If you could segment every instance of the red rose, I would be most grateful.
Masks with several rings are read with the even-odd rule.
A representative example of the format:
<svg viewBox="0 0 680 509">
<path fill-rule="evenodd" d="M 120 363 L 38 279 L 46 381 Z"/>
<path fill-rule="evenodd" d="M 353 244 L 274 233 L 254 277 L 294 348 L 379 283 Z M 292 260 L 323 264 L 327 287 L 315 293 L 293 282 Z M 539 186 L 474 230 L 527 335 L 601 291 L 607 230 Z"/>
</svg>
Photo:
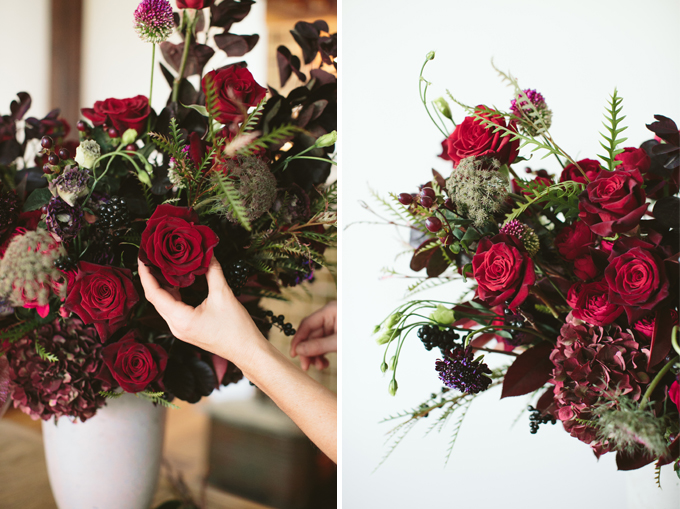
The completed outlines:
<svg viewBox="0 0 680 509">
<path fill-rule="evenodd" d="M 159 205 L 147 223 L 146 228 L 142 234 L 139 257 L 142 262 L 158 269 L 162 278 L 169 284 L 173 286 L 187 287 L 193 284 L 196 275 L 201 275 L 206 273 L 213 254 L 213 250 L 220 240 L 209 227 L 198 224 L 199 218 L 195 211 L 189 208 L 170 205 Z"/>
<path fill-rule="evenodd" d="M 448 139 L 444 142 L 449 158 L 454 161 L 454 165 L 458 165 L 461 160 L 468 157 L 476 157 L 487 156 L 499 160 L 501 164 L 511 164 L 518 155 L 519 147 L 519 140 L 511 141 L 512 136 L 507 135 L 501 131 L 496 132 L 491 128 L 487 128 L 479 121 L 467 116 L 455 129 Z M 504 117 L 488 117 L 497 125 L 507 127 Z M 514 130 L 512 123 L 510 127 Z M 485 106 L 478 106 L 479 109 Z"/>
<path fill-rule="evenodd" d="M 555 238 L 555 245 L 563 258 L 568 261 L 572 261 L 581 256 L 588 253 L 590 247 L 595 245 L 597 237 L 585 223 L 581 221 L 576 221 L 571 225 L 564 227 Z"/>
<path fill-rule="evenodd" d="M 633 325 L 633 329 L 646 339 L 648 343 L 652 341 L 656 319 L 656 313 L 651 313 L 636 321 Z M 678 314 L 676 310 L 672 309 L 670 310 L 672 326 L 678 325 Z"/>
<path fill-rule="evenodd" d="M 485 237 L 479 243 L 477 251 L 473 258 L 472 262 L 474 277 L 478 284 L 478 296 L 490 305 L 495 306 L 507 301 L 509 308 L 514 309 L 522 303 L 528 295 L 530 286 L 535 282 L 535 276 L 533 262 L 524 248 L 520 240 L 513 236 L 504 234 L 499 234 L 491 238 Z"/>
<path fill-rule="evenodd" d="M 646 196 L 642 187 L 643 180 L 639 170 L 618 170 L 610 171 L 602 170 L 596 178 L 586 188 L 579 197 L 579 216 L 591 229 L 596 234 L 603 237 L 609 237 L 617 233 L 627 232 L 637 226 L 640 220 L 647 210 Z"/>
<path fill-rule="evenodd" d="M 566 166 L 563 170 L 560 176 L 560 182 L 573 181 L 587 184 L 588 182 L 582 173 L 575 164 L 572 163 Z M 591 182 L 596 178 L 601 169 L 600 164 L 598 161 L 590 159 L 584 159 L 577 162 L 578 165 L 583 171 Z"/>
<path fill-rule="evenodd" d="M 600 274 L 600 270 L 596 265 L 591 254 L 585 254 L 574 260 L 574 274 L 583 281 L 588 281 L 596 278 Z"/>
<path fill-rule="evenodd" d="M 210 0 L 176 0 L 176 4 L 178 9 L 202 9 L 210 6 Z"/>
<path fill-rule="evenodd" d="M 99 126 L 105 123 L 110 127 L 114 127 L 121 135 L 128 129 L 134 129 L 140 134 L 146 129 L 146 120 L 150 113 L 149 99 L 141 94 L 131 98 L 123 99 L 110 98 L 103 101 L 96 101 L 93 108 L 85 108 L 81 109 L 82 114 L 96 126 Z"/>
<path fill-rule="evenodd" d="M 208 75 L 212 78 L 214 89 L 217 95 L 219 113 L 217 120 L 225 124 L 244 121 L 248 107 L 256 106 L 265 97 L 267 90 L 257 83 L 247 68 L 234 65 L 229 67 L 207 73 L 202 80 L 202 90 L 207 95 L 206 91 Z"/>
<path fill-rule="evenodd" d="M 146 344 L 139 342 L 137 331 L 133 330 L 126 334 L 118 341 L 104 347 L 102 353 L 104 364 L 97 378 L 106 381 L 114 388 L 117 383 L 125 392 L 134 393 L 144 391 L 150 384 L 160 381 L 167 365 L 168 353 L 159 345 L 150 343 Z"/>
<path fill-rule="evenodd" d="M 609 291 L 609 286 L 604 280 L 588 283 L 575 283 L 570 289 L 567 296 L 567 302 L 573 309 L 572 314 L 574 317 L 584 321 L 592 325 L 603 326 L 613 323 L 623 312 L 623 308 L 610 302 L 608 297 Z"/>
<path fill-rule="evenodd" d="M 629 170 L 639 170 L 641 174 L 647 173 L 651 165 L 651 160 L 648 154 L 642 148 L 626 147 L 622 153 L 618 154 L 614 159 L 623 163 L 617 166 L 618 169 Z"/>
<path fill-rule="evenodd" d="M 97 331 L 102 342 L 106 341 L 113 333 L 126 323 L 134 306 L 139 300 L 139 296 L 132 282 L 132 274 L 131 270 L 110 266 L 102 266 L 86 262 L 80 262 L 74 283 L 69 285 L 67 297 L 64 304 L 65 309 L 78 315 L 86 325 L 93 324 Z"/>
<path fill-rule="evenodd" d="M 605 278 L 610 288 L 609 297 L 611 302 L 624 307 L 630 323 L 634 322 L 653 309 L 669 295 L 669 283 L 667 279 L 663 261 L 653 245 L 636 238 L 624 237 L 614 243 L 609 259 L 609 265 L 605 271 Z"/>
<path fill-rule="evenodd" d="M 680 383 L 676 379 L 671 385 L 668 391 L 669 397 L 676 407 L 680 408 Z"/>
</svg>

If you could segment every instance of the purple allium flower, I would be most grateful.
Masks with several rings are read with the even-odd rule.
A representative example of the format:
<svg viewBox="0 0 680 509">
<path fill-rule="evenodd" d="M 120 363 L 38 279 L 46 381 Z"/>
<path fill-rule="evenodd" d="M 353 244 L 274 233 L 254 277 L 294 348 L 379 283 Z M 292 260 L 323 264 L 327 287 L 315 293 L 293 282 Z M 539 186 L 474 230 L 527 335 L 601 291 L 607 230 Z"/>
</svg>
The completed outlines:
<svg viewBox="0 0 680 509">
<path fill-rule="evenodd" d="M 529 100 L 537 109 L 541 109 L 546 107 L 546 103 L 543 96 L 535 90 L 531 89 L 526 89 L 522 92 L 524 92 Z M 528 105 L 526 100 L 520 100 L 518 105 L 518 98 L 513 99 L 511 105 L 511 109 L 514 114 L 519 117 L 522 117 L 523 110 L 526 110 Z"/>
<path fill-rule="evenodd" d="M 78 234 L 84 225 L 83 209 L 78 205 L 72 207 L 59 197 L 55 197 L 50 200 L 47 206 L 45 221 L 46 222 L 47 230 L 62 242 L 68 241 L 74 239 Z"/>
<path fill-rule="evenodd" d="M 534 256 L 540 248 L 540 241 L 534 230 L 526 225 L 515 219 L 505 224 L 498 233 L 511 235 L 522 241 L 523 244 L 530 256 Z"/>
<path fill-rule="evenodd" d="M 487 389 L 491 383 L 491 379 L 488 375 L 492 372 L 486 364 L 478 360 L 474 360 L 471 347 L 465 349 L 458 347 L 451 350 L 445 354 L 444 359 L 438 359 L 435 364 L 435 368 L 439 373 L 439 377 L 446 386 L 460 391 L 466 393 L 473 394 L 481 392 Z"/>
<path fill-rule="evenodd" d="M 143 0 L 136 9 L 134 13 L 135 22 L 134 26 L 136 31 L 142 40 L 146 42 L 157 43 L 163 42 L 169 38 L 174 28 L 173 11 L 171 6 L 168 0 Z"/>
<path fill-rule="evenodd" d="M 49 188 L 53 195 L 60 198 L 70 206 L 75 208 L 77 199 L 86 196 L 89 191 L 87 185 L 90 174 L 87 170 L 81 169 L 76 166 L 67 166 L 63 172 L 49 183 Z"/>
<path fill-rule="evenodd" d="M 511 102 L 511 110 L 514 115 L 522 119 L 522 126 L 530 135 L 536 135 L 549 129 L 552 119 L 552 111 L 548 108 L 544 98 L 540 93 L 532 89 L 527 89 L 522 92 L 527 96 L 524 98 L 519 95 Z M 526 100 L 527 98 L 533 106 L 533 109 Z"/>
</svg>

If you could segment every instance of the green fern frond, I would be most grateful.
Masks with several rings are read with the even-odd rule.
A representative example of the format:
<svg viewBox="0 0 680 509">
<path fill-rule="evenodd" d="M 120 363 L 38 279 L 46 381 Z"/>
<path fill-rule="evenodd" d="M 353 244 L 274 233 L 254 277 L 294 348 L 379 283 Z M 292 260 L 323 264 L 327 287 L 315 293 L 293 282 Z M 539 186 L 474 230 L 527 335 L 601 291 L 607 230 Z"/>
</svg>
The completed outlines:
<svg viewBox="0 0 680 509">
<path fill-rule="evenodd" d="M 240 129 L 239 134 L 242 134 L 254 130 L 259 121 L 266 103 L 266 99 L 262 99 L 255 109 L 250 113 L 246 119 L 242 124 Z"/>
<path fill-rule="evenodd" d="M 178 203 L 181 199 L 180 197 L 175 197 L 177 198 L 170 198 L 163 201 L 162 204 L 174 204 Z"/>
<path fill-rule="evenodd" d="M 276 128 L 269 133 L 254 140 L 236 152 L 239 156 L 249 156 L 260 150 L 265 149 L 267 146 L 280 143 L 290 136 L 303 131 L 300 127 L 290 124 L 286 124 Z"/>
<path fill-rule="evenodd" d="M 584 184 L 572 181 L 566 181 L 548 186 L 539 182 L 532 182 L 525 188 L 531 192 L 531 196 L 526 197 L 527 201 L 518 204 L 510 213 L 506 214 L 505 224 L 517 218 L 528 209 L 532 205 L 544 204 L 544 207 L 556 207 L 558 211 L 570 216 L 575 213 L 578 214 L 578 196 L 584 188 Z"/>
<path fill-rule="evenodd" d="M 415 283 L 408 286 L 407 290 L 404 295 L 405 300 L 406 299 L 410 298 L 414 295 L 421 292 L 433 289 L 440 286 L 448 283 L 452 281 L 452 278 L 441 277 L 436 278 L 424 278 L 420 280 Z"/>
<path fill-rule="evenodd" d="M 136 393 L 136 396 L 167 408 L 179 409 L 178 406 L 164 399 L 164 392 L 156 392 L 144 391 L 142 392 Z"/>
<path fill-rule="evenodd" d="M 121 397 L 121 396 L 126 393 L 123 392 L 107 391 L 99 391 L 99 395 L 104 397 L 108 399 L 113 399 Z"/>
<path fill-rule="evenodd" d="M 36 353 L 44 360 L 51 362 L 56 362 L 59 360 L 57 356 L 51 353 L 46 351 L 44 347 L 36 340 L 35 347 Z"/>
<path fill-rule="evenodd" d="M 622 112 L 622 99 L 619 95 L 616 88 L 610 98 L 609 103 L 605 115 L 606 122 L 602 123 L 609 134 L 600 133 L 606 143 L 599 142 L 606 152 L 606 155 L 597 155 L 606 163 L 605 167 L 610 171 L 614 171 L 615 167 L 622 163 L 620 161 L 616 161 L 615 157 L 624 151 L 624 148 L 617 148 L 627 140 L 618 136 L 628 127 L 619 127 L 620 123 L 627 117 L 618 115 Z"/>
<path fill-rule="evenodd" d="M 247 216 L 247 212 L 244 204 L 233 182 L 221 172 L 214 173 L 217 186 L 218 195 L 225 200 L 234 216 L 246 230 L 251 231 L 251 226 Z"/>
<path fill-rule="evenodd" d="M 473 397 L 466 400 L 463 404 L 461 408 L 461 413 L 458 418 L 454 427 L 451 438 L 448 445 L 445 460 L 445 465 L 447 465 L 458 437 L 462 424 L 467 413 L 475 397 Z"/>
<path fill-rule="evenodd" d="M 205 106 L 211 120 L 219 116 L 219 102 L 215 85 L 214 80 L 210 74 L 206 74 L 204 78 L 205 82 L 204 90 L 206 95 L 205 102 L 206 102 Z"/>
<path fill-rule="evenodd" d="M 5 341 L 12 343 L 24 338 L 29 333 L 38 328 L 41 324 L 41 322 L 37 320 L 30 320 L 28 321 L 20 322 L 9 327 L 0 332 L 0 341 Z"/>
<path fill-rule="evenodd" d="M 661 489 L 661 479 L 660 481 L 661 473 L 661 465 L 657 463 L 655 466 L 655 482 L 658 488 Z"/>
</svg>

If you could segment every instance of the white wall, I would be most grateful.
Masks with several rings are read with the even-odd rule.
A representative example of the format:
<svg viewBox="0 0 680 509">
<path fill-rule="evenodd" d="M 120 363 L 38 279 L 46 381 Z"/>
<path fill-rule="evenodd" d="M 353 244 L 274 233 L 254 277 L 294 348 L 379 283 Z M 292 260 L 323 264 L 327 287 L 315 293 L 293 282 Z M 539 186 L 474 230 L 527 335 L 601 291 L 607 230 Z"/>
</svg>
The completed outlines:
<svg viewBox="0 0 680 509">
<path fill-rule="evenodd" d="M 430 122 L 418 98 L 418 74 L 427 51 L 436 50 L 436 59 L 428 64 L 425 77 L 434 84 L 428 95 L 433 99 L 449 90 L 463 102 L 507 107 L 513 92 L 499 80 L 489 63 L 492 56 L 499 68 L 512 71 L 524 88 L 538 88 L 554 112 L 553 138 L 575 157 L 594 157 L 600 152 L 598 134 L 606 100 L 616 85 L 622 98 L 631 146 L 653 137 L 645 127 L 657 112 L 680 122 L 680 57 L 680 4 L 676 1 L 499 1 L 423 0 L 419 2 L 344 0 L 342 7 L 343 36 L 341 57 L 342 103 L 342 225 L 376 219 L 358 205 L 361 199 L 380 210 L 367 192 L 370 185 L 382 194 L 408 192 L 431 178 L 431 167 L 447 175 L 452 166 L 439 158 L 441 135 Z M 423 437 L 429 420 L 414 429 L 385 464 L 372 474 L 386 450 L 383 442 L 390 425 L 378 423 L 383 417 L 416 406 L 441 385 L 434 370 L 435 352 L 426 352 L 415 335 L 405 345 L 399 368 L 399 393 L 393 398 L 387 394 L 388 378 L 379 371 L 383 351 L 370 336 L 372 328 L 402 301 L 408 281 L 397 279 L 379 280 L 381 267 L 392 266 L 408 274 L 408 259 L 393 260 L 403 248 L 397 231 L 387 226 L 353 225 L 343 233 L 342 242 L 342 399 L 343 431 L 342 444 L 343 508 L 359 509 L 371 507 L 408 508 L 568 508 L 625 507 L 630 475 L 617 472 L 613 454 L 605 455 L 598 463 L 588 447 L 564 432 L 559 424 L 542 426 L 537 435 L 530 435 L 526 412 L 513 427 L 513 422 L 529 402 L 523 397 L 499 401 L 499 389 L 483 395 L 473 403 L 462 428 L 448 467 L 443 467 L 451 424 L 440 434 Z M 418 296 L 455 301 L 461 289 L 454 286 Z M 652 493 L 647 506 L 662 508 L 650 469 L 642 473 Z M 547 159 L 530 165 L 555 170 L 556 162 Z M 459 120 L 464 116 L 460 109 L 452 108 Z"/>
</svg>

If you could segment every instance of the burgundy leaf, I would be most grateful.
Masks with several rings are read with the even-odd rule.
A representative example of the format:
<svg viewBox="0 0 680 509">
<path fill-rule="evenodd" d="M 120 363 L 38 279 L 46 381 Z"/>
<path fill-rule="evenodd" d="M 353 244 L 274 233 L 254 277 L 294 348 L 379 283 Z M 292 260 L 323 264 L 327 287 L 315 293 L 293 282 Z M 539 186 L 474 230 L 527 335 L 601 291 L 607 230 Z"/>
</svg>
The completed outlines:
<svg viewBox="0 0 680 509">
<path fill-rule="evenodd" d="M 277 48 L 277 64 L 278 64 L 281 86 L 285 86 L 292 73 L 295 73 L 296 77 L 304 83 L 306 80 L 306 76 L 300 70 L 300 61 L 299 57 L 292 55 L 288 48 L 282 45 Z"/>
<path fill-rule="evenodd" d="M 418 272 L 426 267 L 429 260 L 432 256 L 435 249 L 426 249 L 432 242 L 436 242 L 436 239 L 430 238 L 420 244 L 416 249 L 410 263 L 410 267 L 414 272 Z"/>
<path fill-rule="evenodd" d="M 329 27 L 326 21 L 322 20 L 316 20 L 313 24 L 319 31 L 329 33 Z"/>
<path fill-rule="evenodd" d="M 664 309 L 656 312 L 652 340 L 651 339 L 650 351 L 647 370 L 664 360 L 671 348 L 671 334 L 673 326 L 673 318 L 670 309 Z"/>
<path fill-rule="evenodd" d="M 13 100 L 10 106 L 11 116 L 12 120 L 21 120 L 30 107 L 31 105 L 31 98 L 29 94 L 25 92 L 19 92 L 17 95 L 19 99 L 19 102 Z"/>
<path fill-rule="evenodd" d="M 218 4 L 212 3 L 210 7 L 211 11 L 211 19 L 210 26 L 215 27 L 221 27 L 227 32 L 233 24 L 239 22 L 245 18 L 250 11 L 251 7 L 255 2 L 254 0 L 243 0 L 239 1 L 233 0 L 224 0 Z"/>
<path fill-rule="evenodd" d="M 314 69 L 310 71 L 311 77 L 318 81 L 322 85 L 331 84 L 337 82 L 337 78 L 333 75 L 327 72 L 320 69 Z"/>
<path fill-rule="evenodd" d="M 432 254 L 427 263 L 427 273 L 428 277 L 437 277 L 440 275 L 448 268 L 449 264 L 445 257 L 441 248 L 436 248 L 431 250 Z"/>
<path fill-rule="evenodd" d="M 228 57 L 240 57 L 251 51 L 257 43 L 259 39 L 259 35 L 255 34 L 251 35 L 238 35 L 225 32 L 224 33 L 214 36 L 215 42 L 220 49 L 226 52 Z"/>
<path fill-rule="evenodd" d="M 662 115 L 654 115 L 654 118 L 658 121 L 645 125 L 649 130 L 655 133 L 658 137 L 672 145 L 676 146 L 680 145 L 680 134 L 677 126 L 673 120 Z"/>
<path fill-rule="evenodd" d="M 305 128 L 307 124 L 316 119 L 321 115 L 328 104 L 328 101 L 323 99 L 313 103 L 305 105 L 299 113 L 296 121 L 296 125 Z"/>
<path fill-rule="evenodd" d="M 442 175 L 437 171 L 434 169 L 432 169 L 432 172 L 434 179 L 439 187 L 442 189 L 446 189 L 446 182 Z"/>
<path fill-rule="evenodd" d="M 547 414 L 554 401 L 554 386 L 549 387 L 545 392 L 539 399 L 536 405 L 536 409 L 543 415 Z"/>
<path fill-rule="evenodd" d="M 317 55 L 318 51 L 319 30 L 314 24 L 301 21 L 296 24 L 294 30 L 289 31 L 302 50 L 303 54 L 304 63 L 307 64 L 311 63 Z"/>
<path fill-rule="evenodd" d="M 680 457 L 680 435 L 677 435 L 672 441 L 668 447 L 668 452 L 657 461 L 657 466 L 662 466 L 670 463 L 674 461 Z"/>
<path fill-rule="evenodd" d="M 540 388 L 549 380 L 554 366 L 549 357 L 554 345 L 544 342 L 525 351 L 518 357 L 508 369 L 504 380 L 501 398 L 516 396 L 527 394 Z"/>
<path fill-rule="evenodd" d="M 191 44 L 186 64 L 184 77 L 195 75 L 202 75 L 204 67 L 210 59 L 215 53 L 213 49 L 206 45 L 200 44 Z M 177 73 L 179 70 L 184 49 L 184 43 L 174 44 L 166 41 L 160 44 L 162 53 L 165 59 Z"/>
<path fill-rule="evenodd" d="M 654 461 L 654 456 L 649 455 L 646 450 L 640 449 L 632 454 L 628 454 L 621 451 L 617 451 L 616 458 L 617 468 L 622 471 L 629 470 L 636 470 Z"/>
</svg>

